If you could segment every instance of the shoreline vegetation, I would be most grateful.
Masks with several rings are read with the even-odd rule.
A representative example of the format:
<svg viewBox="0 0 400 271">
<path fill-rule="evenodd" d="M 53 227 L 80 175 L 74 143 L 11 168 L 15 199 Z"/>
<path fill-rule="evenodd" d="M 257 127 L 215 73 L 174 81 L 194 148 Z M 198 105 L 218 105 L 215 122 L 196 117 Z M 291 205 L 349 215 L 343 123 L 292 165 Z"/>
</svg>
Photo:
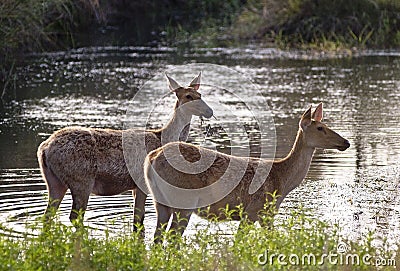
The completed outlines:
<svg viewBox="0 0 400 271">
<path fill-rule="evenodd" d="M 224 47 L 256 44 L 260 46 L 284 49 L 296 49 L 328 52 L 332 55 L 341 55 L 350 56 L 356 51 L 366 49 L 393 49 L 400 48 L 400 1 L 396 0 L 249 0 L 205 1 L 185 0 L 130 1 L 120 0 L 4 0 L 0 2 L 0 84 L 4 91 L 15 83 L 14 70 L 15 66 L 26 52 L 38 52 L 89 46 L 120 45 L 165 45 L 183 48 L 202 47 Z"/>
<path fill-rule="evenodd" d="M 138 45 L 151 44 L 164 44 L 172 46 L 189 46 L 208 47 L 242 45 L 253 43 L 282 48 L 310 48 L 324 50 L 334 50 L 342 48 L 370 48 L 377 49 L 400 48 L 400 1 L 396 0 L 255 0 L 202 1 L 166 0 L 149 1 L 98 0 L 3 0 L 0 4 L 0 60 L 10 60 L 20 53 L 73 48 L 81 46 L 105 44 L 109 45 L 132 44 Z"/>
<path fill-rule="evenodd" d="M 262 222 L 273 227 L 261 227 L 244 220 L 240 231 L 231 235 L 225 231 L 236 232 L 236 226 L 223 226 L 223 230 L 216 231 L 211 225 L 201 227 L 194 233 L 184 237 L 163 232 L 163 244 L 144 243 L 141 234 L 132 231 L 132 226 L 128 222 L 118 232 L 105 230 L 100 237 L 91 227 L 79 227 L 67 226 L 60 222 L 58 217 L 49 225 L 43 227 L 40 219 L 32 223 L 25 234 L 19 237 L 13 237 L 14 232 L 0 224 L 0 270 L 7 270 L 271 270 L 394 270 L 395 265 L 400 261 L 398 252 L 389 246 L 387 238 L 382 238 L 370 232 L 355 242 L 339 235 L 340 230 L 337 225 L 330 225 L 313 218 L 308 218 L 304 209 L 299 210 L 279 219 L 273 219 L 266 213 L 262 214 Z M 378 240 L 379 245 L 372 244 Z"/>
<path fill-rule="evenodd" d="M 0 4 L 1 51 L 17 49 L 28 50 L 43 50 L 58 47 L 74 47 L 79 44 L 79 40 L 83 40 L 82 35 L 99 35 L 99 33 L 125 31 L 126 36 L 119 38 L 136 39 L 140 43 L 152 40 L 166 42 L 170 44 L 191 42 L 200 46 L 215 45 L 245 44 L 250 41 L 268 42 L 277 46 L 299 47 L 330 42 L 346 46 L 367 46 L 371 48 L 400 48 L 400 2 L 396 0 L 279 0 L 231 0 L 225 1 L 209 0 L 205 1 L 163 0 L 151 1 L 97 0 L 29 0 L 23 1 L 3 0 Z M 107 42 L 114 42 L 112 37 Z"/>
</svg>

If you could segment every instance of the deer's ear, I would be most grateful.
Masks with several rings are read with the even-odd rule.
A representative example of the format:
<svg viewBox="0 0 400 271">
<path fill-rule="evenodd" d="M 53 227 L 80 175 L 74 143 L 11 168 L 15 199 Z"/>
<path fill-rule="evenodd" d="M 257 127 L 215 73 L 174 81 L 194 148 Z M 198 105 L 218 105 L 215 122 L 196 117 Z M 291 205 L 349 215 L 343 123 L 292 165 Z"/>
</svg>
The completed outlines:
<svg viewBox="0 0 400 271">
<path fill-rule="evenodd" d="M 299 123 L 300 128 L 304 130 L 312 123 L 311 112 L 312 107 L 310 105 L 309 109 L 304 112 Z"/>
<path fill-rule="evenodd" d="M 312 115 L 312 119 L 315 119 L 313 120 L 317 121 L 321 122 L 323 118 L 323 106 L 322 101 L 316 108 L 313 113 Z"/>
<path fill-rule="evenodd" d="M 170 77 L 166 74 L 165 74 L 167 78 L 168 84 L 170 91 L 174 92 L 178 89 L 181 88 L 181 85 L 174 80 L 174 79 Z"/>
<path fill-rule="evenodd" d="M 196 90 L 197 91 L 199 89 L 200 85 L 201 71 L 198 76 L 193 79 L 189 86 Z"/>
</svg>

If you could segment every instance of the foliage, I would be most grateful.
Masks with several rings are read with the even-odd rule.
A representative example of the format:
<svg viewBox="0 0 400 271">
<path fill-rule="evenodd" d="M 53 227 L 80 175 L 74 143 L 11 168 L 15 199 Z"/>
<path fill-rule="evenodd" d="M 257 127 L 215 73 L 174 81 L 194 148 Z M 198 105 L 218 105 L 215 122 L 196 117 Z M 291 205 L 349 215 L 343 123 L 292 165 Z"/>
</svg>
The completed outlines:
<svg viewBox="0 0 400 271">
<path fill-rule="evenodd" d="M 353 47 L 377 47 L 381 48 L 392 47 L 399 47 L 400 25 L 400 2 L 395 0 L 339 0 L 335 1 L 325 0 L 270 0 L 264 1 L 250 0 L 237 20 L 232 29 L 240 29 L 244 26 L 251 29 L 251 31 L 235 32 L 242 39 L 256 38 L 275 42 L 279 45 L 300 47 L 305 46 L 316 46 L 322 48 Z"/>
<path fill-rule="evenodd" d="M 96 9 L 96 0 L 77 1 L 75 0 L 2 0 L 0 3 L 0 81 L 3 81 L 4 93 L 5 89 L 12 79 L 12 69 L 16 60 L 17 53 L 21 51 L 40 51 L 54 48 L 74 46 L 75 41 L 74 34 L 74 30 L 78 27 L 89 23 L 84 14 L 98 13 Z"/>
<path fill-rule="evenodd" d="M 194 234 L 183 237 L 177 236 L 170 232 L 163 232 L 164 243 L 146 246 L 140 234 L 132 231 L 127 227 L 116 233 L 106 230 L 103 236 L 95 236 L 89 228 L 85 227 L 72 228 L 64 225 L 57 220 L 42 229 L 39 222 L 33 225 L 29 233 L 22 238 L 10 237 L 4 227 L 0 239 L 0 270 L 7 270 L 259 270 L 263 269 L 284 270 L 319 270 L 323 268 L 327 270 L 369 270 L 376 267 L 367 265 L 361 259 L 358 265 L 352 258 L 346 263 L 346 255 L 358 255 L 360 259 L 367 254 L 372 256 L 371 263 L 378 257 L 393 258 L 392 251 L 372 245 L 374 237 L 371 232 L 360 242 L 352 242 L 341 237 L 337 226 L 330 226 L 316 219 L 310 219 L 301 209 L 284 218 L 274 219 L 266 213 L 262 215 L 262 224 L 271 226 L 261 226 L 243 220 L 239 230 L 232 237 L 211 229 L 211 225 L 196 230 Z M 323 265 L 319 264 L 323 254 L 336 254 L 336 262 L 325 259 Z M 286 255 L 285 264 L 278 262 L 278 254 Z M 345 254 L 340 254 L 338 244 L 346 245 Z M 380 270 L 392 270 L 394 262 L 390 262 L 391 266 L 382 266 Z M 299 256 L 297 264 L 293 255 Z M 310 255 L 315 255 L 315 265 L 312 259 Z M 223 229 L 228 230 L 232 226 L 227 226 Z"/>
</svg>

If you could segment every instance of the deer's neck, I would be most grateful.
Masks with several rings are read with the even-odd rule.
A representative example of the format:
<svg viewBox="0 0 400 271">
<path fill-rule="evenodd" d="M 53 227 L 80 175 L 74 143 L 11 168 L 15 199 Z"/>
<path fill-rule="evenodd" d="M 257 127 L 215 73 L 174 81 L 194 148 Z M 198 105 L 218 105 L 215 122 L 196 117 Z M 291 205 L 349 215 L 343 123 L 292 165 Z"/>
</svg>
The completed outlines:
<svg viewBox="0 0 400 271">
<path fill-rule="evenodd" d="M 190 123 L 192 116 L 189 114 L 185 114 L 182 109 L 181 111 L 178 106 L 178 102 L 177 101 L 174 111 L 173 115 L 169 122 L 161 129 L 161 143 L 164 145 L 170 142 L 181 141 L 186 141 L 188 137 L 190 128 Z"/>
<path fill-rule="evenodd" d="M 279 161 L 280 167 L 279 178 L 282 183 L 280 184 L 281 189 L 280 194 L 284 197 L 291 191 L 295 188 L 298 187 L 305 177 L 307 175 L 315 149 L 306 145 L 303 138 L 303 131 L 299 128 L 295 142 L 289 154 L 283 159 Z"/>
</svg>

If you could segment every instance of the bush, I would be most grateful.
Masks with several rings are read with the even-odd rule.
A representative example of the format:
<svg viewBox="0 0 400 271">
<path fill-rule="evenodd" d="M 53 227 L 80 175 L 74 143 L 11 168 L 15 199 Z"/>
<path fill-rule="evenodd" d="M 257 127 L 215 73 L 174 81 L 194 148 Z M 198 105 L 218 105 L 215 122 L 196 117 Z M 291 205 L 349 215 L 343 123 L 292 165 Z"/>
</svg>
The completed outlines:
<svg viewBox="0 0 400 271">
<path fill-rule="evenodd" d="M 341 236 L 339 228 L 306 216 L 304 210 L 300 210 L 284 217 L 272 218 L 268 215 L 262 215 L 262 224 L 274 226 L 264 227 L 243 220 L 241 227 L 236 234 L 226 235 L 226 231 L 236 231 L 236 226 L 225 224 L 223 230 L 216 231 L 211 225 L 197 229 L 195 233 L 184 237 L 176 236 L 168 232 L 163 232 L 164 244 L 145 245 L 140 234 L 132 231 L 128 225 L 117 232 L 106 231 L 100 235 L 85 227 L 76 229 L 64 225 L 57 220 L 43 229 L 39 221 L 21 238 L 12 237 L 4 226 L 0 235 L 0 270 L 7 270 L 262 270 L 321 270 L 369 270 L 376 267 L 367 264 L 375 264 L 377 259 L 387 259 L 386 266 L 381 266 L 379 270 L 392 270 L 394 263 L 393 252 L 386 247 L 386 240 L 380 240 L 381 245 L 379 248 L 372 245 L 375 237 L 371 232 L 358 242 L 353 242 Z M 366 255 L 372 257 L 368 263 L 361 259 Z M 323 254 L 334 255 L 332 259 L 324 258 Z"/>
<path fill-rule="evenodd" d="M 346 47 L 378 47 L 383 48 L 400 46 L 399 40 L 400 24 L 400 2 L 393 0 L 338 0 L 334 1 L 328 0 L 268 0 L 266 1 L 249 1 L 243 12 L 239 17 L 235 28 L 239 28 L 250 19 L 254 29 L 251 37 L 243 38 L 257 38 L 277 42 L 286 46 L 299 46 L 312 44 L 323 47 L 327 44 L 335 44 Z"/>
<path fill-rule="evenodd" d="M 68 48 L 75 45 L 75 39 L 74 30 L 89 25 L 96 17 L 100 22 L 103 18 L 97 0 L 2 0 L 0 3 L 0 84 L 3 88 L 2 99 L 6 89 L 8 89 L 16 79 L 13 73 L 14 65 L 20 53 L 24 52 L 41 51 L 59 48 Z"/>
</svg>

